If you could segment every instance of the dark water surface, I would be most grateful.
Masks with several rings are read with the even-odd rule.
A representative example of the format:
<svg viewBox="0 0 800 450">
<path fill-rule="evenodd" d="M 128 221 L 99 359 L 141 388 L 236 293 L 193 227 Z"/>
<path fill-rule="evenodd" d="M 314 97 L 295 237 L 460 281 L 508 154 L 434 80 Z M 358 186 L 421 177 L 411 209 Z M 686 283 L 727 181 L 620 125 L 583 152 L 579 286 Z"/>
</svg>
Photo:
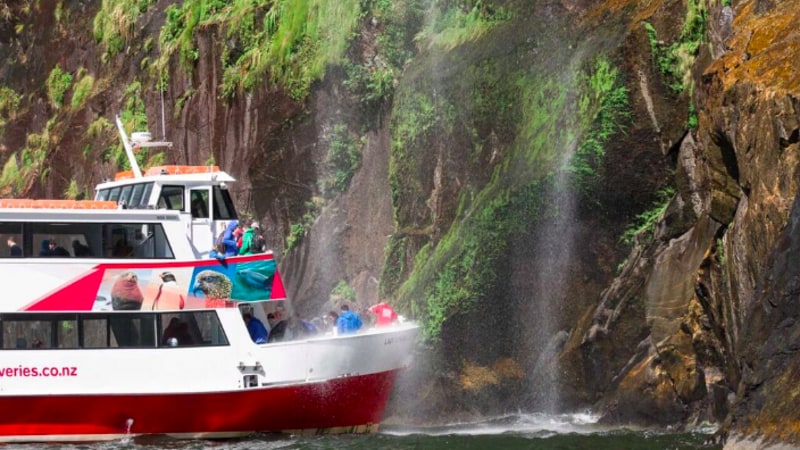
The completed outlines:
<svg viewBox="0 0 800 450">
<path fill-rule="evenodd" d="M 186 450 L 206 449 L 233 450 L 261 449 L 266 450 L 311 450 L 336 449 L 359 450 L 383 449 L 392 450 L 441 450 L 448 449 L 469 450 L 520 449 L 543 450 L 598 449 L 625 450 L 688 450 L 699 449 L 720 450 L 721 446 L 703 445 L 715 430 L 710 426 L 694 432 L 674 433 L 624 429 L 606 429 L 596 425 L 589 415 L 550 416 L 546 415 L 520 415 L 499 418 L 483 422 L 439 427 L 417 428 L 398 426 L 382 426 L 380 433 L 365 435 L 306 436 L 280 435 L 257 435 L 246 439 L 211 441 L 183 441 L 160 437 L 149 437 L 94 444 L 17 444 L 4 446 L 4 450 L 31 450 L 35 449 L 70 450 L 120 450 L 127 449 L 146 450 L 163 449 Z"/>
</svg>

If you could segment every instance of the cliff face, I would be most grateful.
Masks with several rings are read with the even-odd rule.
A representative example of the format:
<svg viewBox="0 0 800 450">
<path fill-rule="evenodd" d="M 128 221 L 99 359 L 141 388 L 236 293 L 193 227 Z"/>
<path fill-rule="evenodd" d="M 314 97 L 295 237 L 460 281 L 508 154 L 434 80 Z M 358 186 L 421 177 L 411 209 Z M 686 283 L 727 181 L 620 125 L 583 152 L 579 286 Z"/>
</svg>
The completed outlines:
<svg viewBox="0 0 800 450">
<path fill-rule="evenodd" d="M 671 425 L 718 422 L 729 442 L 798 443 L 796 374 L 798 276 L 797 249 L 800 118 L 797 99 L 800 77 L 795 71 L 800 1 L 745 1 L 566 1 L 483 2 L 470 13 L 487 19 L 462 38 L 442 44 L 445 34 L 418 40 L 386 98 L 368 108 L 354 96 L 347 64 L 332 66 L 302 99 L 279 83 L 263 81 L 245 92 L 222 96 L 224 50 L 233 37 L 209 23 L 194 31 L 196 58 L 188 71 L 173 57 L 163 97 L 165 128 L 177 151 L 163 156 L 168 163 L 202 164 L 212 159 L 240 180 L 233 189 L 240 209 L 267 224 L 269 244 L 279 252 L 288 290 L 302 315 L 317 315 L 337 305 L 330 291 L 342 280 L 353 289 L 352 303 L 362 308 L 384 296 L 424 325 L 427 336 L 416 372 L 406 380 L 418 395 L 395 401 L 392 411 L 410 421 L 419 410 L 427 420 L 529 409 L 596 408 L 608 423 Z M 91 195 L 91 186 L 117 169 L 109 152 L 116 135 L 101 123 L 126 108 L 146 113 L 151 130 L 159 136 L 162 100 L 157 76 L 147 69 L 159 55 L 158 39 L 170 1 L 144 2 L 120 53 L 112 55 L 87 32 L 103 6 L 98 2 L 0 4 L 0 54 L 3 64 L 0 90 L 0 151 L 5 162 L 14 154 L 20 168 L 3 171 L 3 195 L 60 196 L 73 189 Z M 351 62 L 379 61 L 383 16 L 368 10 L 348 51 Z M 341 145 L 360 151 L 357 169 L 344 188 L 334 194 L 322 187 L 330 172 L 330 149 Z M 54 66 L 80 80 L 91 74 L 93 83 L 81 102 L 74 86 L 57 101 Z M 434 16 L 409 21 L 406 36 L 421 36 Z M 418 2 L 399 2 L 409 16 Z"/>
</svg>

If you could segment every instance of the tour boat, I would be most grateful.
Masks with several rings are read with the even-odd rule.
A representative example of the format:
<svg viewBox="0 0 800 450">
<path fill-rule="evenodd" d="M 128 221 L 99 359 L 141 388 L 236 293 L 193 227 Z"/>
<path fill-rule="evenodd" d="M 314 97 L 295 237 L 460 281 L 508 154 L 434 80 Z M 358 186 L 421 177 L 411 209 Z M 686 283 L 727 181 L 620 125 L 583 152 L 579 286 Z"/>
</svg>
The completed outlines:
<svg viewBox="0 0 800 450">
<path fill-rule="evenodd" d="M 87 441 L 110 440 L 139 435 L 161 434 L 182 438 L 225 438 L 260 432 L 319 433 L 376 431 L 398 372 L 409 365 L 418 327 L 409 322 L 365 329 L 353 334 L 317 333 L 274 342 L 254 343 L 242 318 L 246 311 L 266 322 L 267 312 L 293 319 L 273 252 L 223 258 L 213 253 L 215 238 L 227 222 L 238 219 L 226 186 L 236 180 L 215 166 L 163 166 L 141 172 L 132 153 L 136 146 L 166 145 L 143 133 L 133 133 L 129 139 L 118 118 L 117 124 L 132 170 L 97 186 L 94 201 L 0 199 L 0 231 L 9 247 L 0 253 L 0 284 L 4 291 L 0 315 L 0 442 Z"/>
</svg>

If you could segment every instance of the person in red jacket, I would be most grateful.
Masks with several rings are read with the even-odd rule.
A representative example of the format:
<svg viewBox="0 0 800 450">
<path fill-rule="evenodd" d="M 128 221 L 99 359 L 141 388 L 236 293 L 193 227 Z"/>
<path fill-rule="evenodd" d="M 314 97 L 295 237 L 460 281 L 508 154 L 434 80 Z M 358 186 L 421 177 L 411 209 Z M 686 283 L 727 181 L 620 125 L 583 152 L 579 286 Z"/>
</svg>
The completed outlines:
<svg viewBox="0 0 800 450">
<path fill-rule="evenodd" d="M 370 307 L 369 311 L 375 314 L 376 317 L 375 326 L 387 326 L 398 321 L 398 316 L 395 310 L 389 305 L 385 301 L 381 301 L 381 302 L 377 304 Z"/>
</svg>

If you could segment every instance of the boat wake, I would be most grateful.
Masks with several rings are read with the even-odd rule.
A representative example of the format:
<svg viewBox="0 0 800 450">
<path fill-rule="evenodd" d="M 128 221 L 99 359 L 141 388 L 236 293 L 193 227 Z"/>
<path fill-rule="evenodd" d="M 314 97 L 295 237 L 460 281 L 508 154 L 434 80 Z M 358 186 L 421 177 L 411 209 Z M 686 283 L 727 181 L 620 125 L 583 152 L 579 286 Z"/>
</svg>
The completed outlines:
<svg viewBox="0 0 800 450">
<path fill-rule="evenodd" d="M 604 426 L 598 425 L 599 416 L 587 412 L 555 415 L 542 413 L 518 414 L 496 417 L 476 422 L 464 422 L 432 427 L 424 427 L 386 426 L 381 429 L 381 433 L 398 436 L 419 435 L 437 436 L 452 435 L 498 435 L 502 434 L 523 435 L 533 435 L 537 437 L 548 437 L 553 435 L 570 434 L 594 434 L 609 430 Z"/>
</svg>

